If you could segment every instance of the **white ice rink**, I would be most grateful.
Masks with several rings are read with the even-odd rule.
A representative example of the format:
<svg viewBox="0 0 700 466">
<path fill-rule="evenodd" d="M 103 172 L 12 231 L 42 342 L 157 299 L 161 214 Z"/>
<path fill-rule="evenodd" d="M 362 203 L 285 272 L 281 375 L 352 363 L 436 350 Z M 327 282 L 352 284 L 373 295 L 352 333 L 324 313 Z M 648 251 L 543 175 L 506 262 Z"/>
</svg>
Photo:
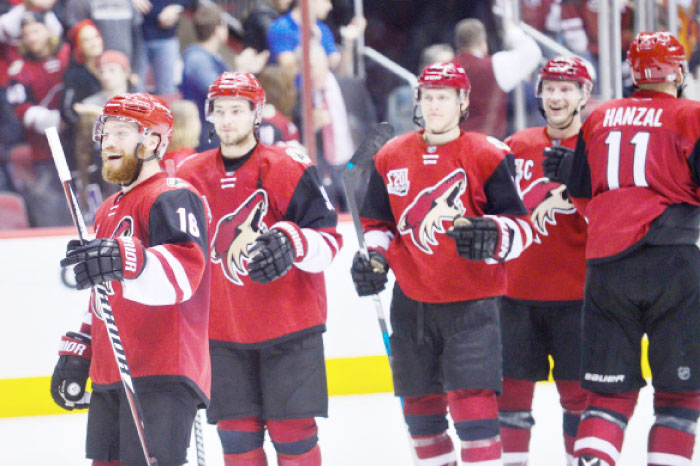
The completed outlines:
<svg viewBox="0 0 700 466">
<path fill-rule="evenodd" d="M 399 466 L 412 464 L 407 436 L 397 401 L 389 394 L 331 397 L 329 418 L 320 420 L 319 437 L 325 466 Z M 18 466 L 58 465 L 77 466 L 91 464 L 83 458 L 86 414 L 5 419 L 0 420 L 0 464 Z M 534 406 L 536 422 L 531 443 L 531 466 L 565 466 L 561 427 L 561 413 L 554 384 L 538 384 Z M 651 389 L 644 389 L 635 414 L 629 425 L 619 466 L 645 466 L 647 432 L 653 421 L 651 406 Z M 213 426 L 205 425 L 205 449 L 207 466 L 223 466 L 223 459 L 217 434 Z M 189 464 L 197 465 L 195 448 L 189 450 Z M 700 455 L 696 454 L 693 465 L 700 465 Z M 274 458 L 272 450 L 268 448 L 268 459 Z M 277 463 L 272 459 L 271 466 Z"/>
</svg>

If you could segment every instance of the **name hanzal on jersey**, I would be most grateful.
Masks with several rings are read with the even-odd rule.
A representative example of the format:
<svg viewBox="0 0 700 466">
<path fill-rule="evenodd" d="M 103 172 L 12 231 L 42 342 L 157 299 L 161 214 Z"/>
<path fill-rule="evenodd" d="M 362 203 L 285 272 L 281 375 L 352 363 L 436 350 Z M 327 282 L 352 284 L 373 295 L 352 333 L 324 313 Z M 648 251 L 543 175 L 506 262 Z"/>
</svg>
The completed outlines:
<svg viewBox="0 0 700 466">
<path fill-rule="evenodd" d="M 650 127 L 662 127 L 660 119 L 664 109 L 659 108 L 633 107 L 614 107 L 606 110 L 603 123 L 603 127 L 633 126 Z"/>
</svg>

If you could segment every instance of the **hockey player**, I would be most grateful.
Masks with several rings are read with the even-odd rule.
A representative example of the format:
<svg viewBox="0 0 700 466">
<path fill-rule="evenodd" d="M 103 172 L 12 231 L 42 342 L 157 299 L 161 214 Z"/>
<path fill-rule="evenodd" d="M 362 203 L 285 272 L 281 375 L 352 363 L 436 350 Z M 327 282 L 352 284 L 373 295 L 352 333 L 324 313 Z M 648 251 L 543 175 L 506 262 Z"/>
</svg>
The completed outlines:
<svg viewBox="0 0 700 466">
<path fill-rule="evenodd" d="M 212 264 L 210 347 L 212 359 L 212 403 L 208 411 L 208 422 L 217 424 L 227 466 L 262 466 L 267 464 L 263 444 L 265 427 L 274 445 L 279 466 L 314 466 L 322 464 L 314 416 L 327 416 L 328 399 L 322 337 L 326 319 L 326 300 L 323 270 L 329 265 L 341 246 L 341 237 L 336 230 L 337 216 L 323 189 L 316 169 L 305 154 L 295 149 L 260 144 L 256 136 L 266 95 L 256 78 L 248 73 L 224 72 L 210 86 L 206 103 L 206 113 L 221 142 L 220 147 L 189 157 L 179 167 L 179 172 L 206 196 L 212 216 L 212 235 L 209 254 Z"/>
<path fill-rule="evenodd" d="M 75 265 L 75 277 L 79 290 L 100 284 L 107 293 L 137 394 L 143 409 L 146 443 L 150 454 L 163 466 L 184 465 L 194 418 L 199 405 L 208 403 L 210 388 L 210 367 L 208 345 L 209 266 L 207 259 L 207 221 L 201 196 L 184 181 L 169 178 L 160 170 L 158 159 L 164 153 L 172 131 L 172 114 L 163 101 L 149 94 L 121 94 L 109 100 L 94 127 L 93 139 L 101 145 L 103 178 L 107 181 L 121 186 L 121 190 L 107 199 L 97 211 L 95 223 L 96 238 L 83 245 L 77 240 L 70 241 L 62 266 Z M 140 465 L 146 464 L 112 350 L 105 323 L 99 319 L 99 307 L 94 298 L 80 332 L 68 332 L 61 341 L 60 357 L 52 378 L 51 392 L 56 404 L 68 410 L 89 408 L 86 451 L 94 466 Z M 84 391 L 88 372 L 92 381 L 92 397 Z"/>
<path fill-rule="evenodd" d="M 426 67 L 420 75 L 416 92 L 416 116 L 423 115 L 424 129 L 399 136 L 388 143 L 376 155 L 361 215 L 370 257 L 369 261 L 357 254 L 353 260 L 352 277 L 359 296 L 374 294 L 384 289 L 389 266 L 397 277 L 391 307 L 391 365 L 396 396 L 403 397 L 405 416 L 420 465 L 457 466 L 453 444 L 446 432 L 448 405 L 461 445 L 461 465 L 502 464 L 496 394 L 501 391 L 501 341 L 498 300 L 506 291 L 504 261 L 518 257 L 533 239 L 528 215 L 514 183 L 513 157 L 500 140 L 480 134 L 463 132 L 458 125 L 468 111 L 470 83 L 464 69 L 453 63 L 438 63 Z"/>
<path fill-rule="evenodd" d="M 524 129 L 505 140 L 515 156 L 517 182 L 534 227 L 534 244 L 517 259 L 506 263 L 508 290 L 501 306 L 501 322 L 503 337 L 503 389 L 498 401 L 505 466 L 522 466 L 527 464 L 531 429 L 534 424 L 531 410 L 536 381 L 547 379 L 550 370 L 549 355 L 554 359 L 554 373 L 563 411 L 563 431 L 568 464 L 573 464 L 573 444 L 588 394 L 579 385 L 581 313 L 585 274 L 586 221 L 569 200 L 565 185 L 545 179 L 542 169 L 543 151 L 560 150 L 573 152 L 581 125 L 581 112 L 589 97 L 593 82 L 583 61 L 578 58 L 554 57 L 539 71 L 536 93 L 547 126 Z"/>
<path fill-rule="evenodd" d="M 697 247 L 700 221 L 700 103 L 677 98 L 687 70 L 683 46 L 669 32 L 639 33 L 629 48 L 627 57 L 637 89 L 631 97 L 609 101 L 594 110 L 583 124 L 574 155 L 552 151 L 544 161 L 545 176 L 564 182 L 577 208 L 590 220 L 586 250 L 587 270 L 584 302 L 581 381 L 583 388 L 593 391 L 580 423 L 574 452 L 582 466 L 617 464 L 627 423 L 632 416 L 640 388 L 645 385 L 640 366 L 641 338 L 647 333 L 656 419 L 648 438 L 648 465 L 690 465 L 695 441 L 695 429 L 700 411 L 700 252 Z"/>
</svg>

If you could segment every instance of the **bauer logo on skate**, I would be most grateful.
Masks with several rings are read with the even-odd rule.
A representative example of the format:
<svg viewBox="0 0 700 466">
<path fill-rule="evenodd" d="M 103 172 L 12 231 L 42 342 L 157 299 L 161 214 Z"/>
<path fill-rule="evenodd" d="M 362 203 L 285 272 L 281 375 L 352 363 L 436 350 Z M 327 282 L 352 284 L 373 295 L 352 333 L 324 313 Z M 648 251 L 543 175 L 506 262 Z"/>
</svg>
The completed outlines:
<svg viewBox="0 0 700 466">
<path fill-rule="evenodd" d="M 213 264 L 220 264 L 222 270 L 227 279 L 238 285 L 244 285 L 240 277 L 248 275 L 247 264 L 249 260 L 248 247 L 252 245 L 259 235 L 267 231 L 267 226 L 262 222 L 268 208 L 268 200 L 266 191 L 258 189 L 249 197 L 232 213 L 223 216 L 219 221 L 212 239 L 210 256 Z"/>
<path fill-rule="evenodd" d="M 410 235 L 413 242 L 419 249 L 427 254 L 434 254 L 429 245 L 438 245 L 435 233 L 446 233 L 442 221 L 452 221 L 456 216 L 464 214 L 465 209 L 459 197 L 466 191 L 467 180 L 465 171 L 460 168 L 455 170 L 432 187 L 427 188 L 420 192 L 409 206 L 405 209 L 400 218 L 398 224 L 399 233 L 403 235 Z"/>
<path fill-rule="evenodd" d="M 586 372 L 584 376 L 585 380 L 594 382 L 605 383 L 619 383 L 623 382 L 625 378 L 624 374 L 611 375 L 595 374 Z"/>
</svg>

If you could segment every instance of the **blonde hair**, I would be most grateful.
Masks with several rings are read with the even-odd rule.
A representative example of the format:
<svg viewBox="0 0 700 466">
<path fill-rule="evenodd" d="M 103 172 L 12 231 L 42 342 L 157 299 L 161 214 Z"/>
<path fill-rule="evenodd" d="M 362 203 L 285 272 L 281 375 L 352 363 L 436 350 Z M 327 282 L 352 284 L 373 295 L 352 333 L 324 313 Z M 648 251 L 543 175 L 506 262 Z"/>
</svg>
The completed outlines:
<svg viewBox="0 0 700 466">
<path fill-rule="evenodd" d="M 178 100 L 170 104 L 170 109 L 173 115 L 173 133 L 167 151 L 174 152 L 186 148 L 196 148 L 199 144 L 199 140 L 201 132 L 201 123 L 197 107 L 192 101 L 186 100 Z"/>
</svg>

